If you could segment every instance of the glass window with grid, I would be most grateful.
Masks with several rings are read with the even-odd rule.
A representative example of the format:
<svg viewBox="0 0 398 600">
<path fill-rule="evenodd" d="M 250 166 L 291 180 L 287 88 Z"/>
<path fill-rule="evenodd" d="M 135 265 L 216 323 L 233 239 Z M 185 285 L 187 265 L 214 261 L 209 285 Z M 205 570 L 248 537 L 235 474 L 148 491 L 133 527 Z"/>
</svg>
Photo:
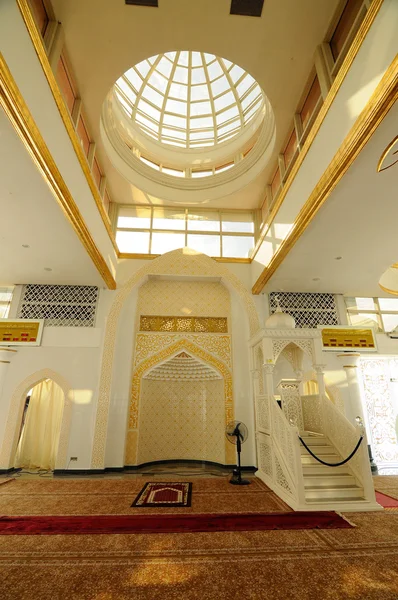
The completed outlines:
<svg viewBox="0 0 398 600">
<path fill-rule="evenodd" d="M 377 331 L 382 331 L 389 333 L 398 327 L 398 298 L 357 297 L 347 297 L 345 299 L 349 323 L 356 326 L 376 327 Z"/>
<path fill-rule="evenodd" d="M 254 212 L 247 211 L 200 210 L 181 208 L 157 207 L 120 206 L 118 211 L 116 239 L 120 252 L 138 254 L 162 254 L 169 251 L 185 247 L 204 253 L 211 257 L 238 258 L 249 258 L 255 242 Z"/>
<path fill-rule="evenodd" d="M 8 318 L 9 311 L 11 303 L 13 292 L 13 287 L 0 287 L 0 318 Z"/>
</svg>

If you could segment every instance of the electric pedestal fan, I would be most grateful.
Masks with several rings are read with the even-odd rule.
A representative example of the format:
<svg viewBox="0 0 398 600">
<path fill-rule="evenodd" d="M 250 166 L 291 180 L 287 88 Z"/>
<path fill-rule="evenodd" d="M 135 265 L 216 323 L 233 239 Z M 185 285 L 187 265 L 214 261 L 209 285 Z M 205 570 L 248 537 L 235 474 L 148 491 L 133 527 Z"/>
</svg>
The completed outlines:
<svg viewBox="0 0 398 600">
<path fill-rule="evenodd" d="M 240 458 L 241 450 L 241 446 L 246 440 L 248 436 L 248 430 L 245 424 L 239 421 L 232 421 L 227 425 L 226 430 L 226 436 L 229 441 L 237 446 L 237 455 L 238 459 L 237 464 L 237 469 L 234 469 L 233 476 L 229 482 L 234 485 L 247 485 L 251 483 L 248 479 L 242 479 L 241 474 L 241 462 Z"/>
</svg>

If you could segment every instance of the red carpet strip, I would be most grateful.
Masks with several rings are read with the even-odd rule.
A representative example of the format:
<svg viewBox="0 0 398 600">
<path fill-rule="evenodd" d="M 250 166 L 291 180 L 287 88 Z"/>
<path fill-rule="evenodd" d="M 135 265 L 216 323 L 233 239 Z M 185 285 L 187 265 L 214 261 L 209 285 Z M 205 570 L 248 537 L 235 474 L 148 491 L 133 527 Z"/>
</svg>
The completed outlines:
<svg viewBox="0 0 398 600">
<path fill-rule="evenodd" d="M 376 497 L 376 501 L 382 506 L 387 509 L 398 509 L 398 500 L 390 496 L 380 492 L 376 491 L 375 493 Z"/>
<path fill-rule="evenodd" d="M 340 515 L 332 511 L 314 512 L 300 512 L 232 514 L 192 514 L 139 515 L 135 516 L 125 515 L 77 516 L 44 516 L 0 517 L 0 535 L 37 535 L 72 534 L 178 533 L 233 531 L 244 531 L 318 529 L 351 528 L 351 524 Z"/>
</svg>

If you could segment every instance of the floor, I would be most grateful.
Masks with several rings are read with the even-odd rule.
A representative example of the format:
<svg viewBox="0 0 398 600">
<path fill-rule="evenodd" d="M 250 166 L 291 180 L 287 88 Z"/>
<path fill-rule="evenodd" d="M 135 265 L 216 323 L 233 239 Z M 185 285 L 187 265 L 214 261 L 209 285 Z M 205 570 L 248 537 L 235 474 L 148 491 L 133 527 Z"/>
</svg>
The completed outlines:
<svg viewBox="0 0 398 600">
<path fill-rule="evenodd" d="M 120 600 L 130 598 L 137 600 L 214 600 L 233 599 L 286 600 L 398 600 L 398 513 L 385 511 L 377 513 L 350 513 L 347 517 L 357 526 L 349 530 L 333 530 L 229 532 L 183 534 L 150 534 L 22 536 L 0 536 L 0 597 L 5 600 L 34 599 Z M 147 480 L 166 478 L 166 474 L 157 472 L 149 475 L 123 475 L 85 479 L 44 479 L 30 474 L 0 486 L 0 514 L 75 514 L 84 510 L 89 514 L 106 514 L 132 510 L 126 507 Z M 185 475 L 185 480 L 193 480 L 197 489 L 195 510 L 211 511 L 224 510 L 226 506 L 237 511 L 256 510 L 281 510 L 273 493 L 256 479 L 251 486 L 238 489 L 229 485 L 227 477 L 215 474 L 204 478 Z M 375 477 L 375 488 L 398 499 L 398 476 Z M 184 474 L 170 476 L 183 479 Z"/>
</svg>

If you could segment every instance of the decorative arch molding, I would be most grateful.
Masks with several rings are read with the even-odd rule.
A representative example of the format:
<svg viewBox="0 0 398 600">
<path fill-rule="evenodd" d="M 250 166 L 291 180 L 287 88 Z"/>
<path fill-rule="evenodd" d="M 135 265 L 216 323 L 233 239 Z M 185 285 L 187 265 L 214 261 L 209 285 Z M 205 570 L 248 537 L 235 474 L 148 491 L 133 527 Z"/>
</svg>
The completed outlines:
<svg viewBox="0 0 398 600">
<path fill-rule="evenodd" d="M 93 468 L 103 468 L 105 461 L 105 456 L 108 416 L 111 390 L 113 364 L 115 349 L 118 322 L 124 304 L 133 288 L 143 283 L 149 274 L 187 275 L 220 277 L 227 288 L 234 290 L 240 298 L 245 308 L 248 318 L 251 337 L 260 329 L 256 307 L 250 293 L 239 279 L 223 265 L 204 255 L 187 248 L 183 248 L 165 254 L 150 262 L 137 271 L 119 290 L 109 312 L 105 329 L 105 338 L 101 370 L 91 466 Z"/>
<path fill-rule="evenodd" d="M 61 469 L 65 468 L 67 460 L 67 453 L 71 422 L 71 418 L 73 398 L 73 391 L 68 383 L 63 377 L 53 370 L 45 368 L 34 373 L 25 378 L 16 388 L 12 396 L 5 431 L 3 442 L 0 453 L 0 464 L 6 468 L 10 468 L 12 459 L 15 454 L 18 441 L 19 425 L 21 423 L 27 392 L 42 381 L 46 379 L 50 379 L 60 387 L 64 394 L 64 403 L 60 435 L 55 467 L 57 469 Z"/>
<path fill-rule="evenodd" d="M 148 357 L 138 364 L 133 372 L 131 397 L 129 413 L 125 455 L 125 464 L 132 465 L 136 463 L 138 444 L 138 430 L 139 400 L 141 392 L 142 377 L 153 368 L 169 359 L 180 352 L 185 351 L 204 363 L 209 364 L 223 377 L 224 385 L 225 419 L 227 423 L 234 419 L 232 374 L 230 370 L 224 362 L 184 337 L 177 341 Z M 225 450 L 225 459 L 227 464 L 233 464 L 235 460 L 235 453 L 234 448 L 226 439 Z"/>
<path fill-rule="evenodd" d="M 291 344 L 296 346 L 306 354 L 309 356 L 312 361 L 314 360 L 313 343 L 312 339 L 272 339 L 273 359 L 275 363 L 287 346 Z"/>
</svg>

